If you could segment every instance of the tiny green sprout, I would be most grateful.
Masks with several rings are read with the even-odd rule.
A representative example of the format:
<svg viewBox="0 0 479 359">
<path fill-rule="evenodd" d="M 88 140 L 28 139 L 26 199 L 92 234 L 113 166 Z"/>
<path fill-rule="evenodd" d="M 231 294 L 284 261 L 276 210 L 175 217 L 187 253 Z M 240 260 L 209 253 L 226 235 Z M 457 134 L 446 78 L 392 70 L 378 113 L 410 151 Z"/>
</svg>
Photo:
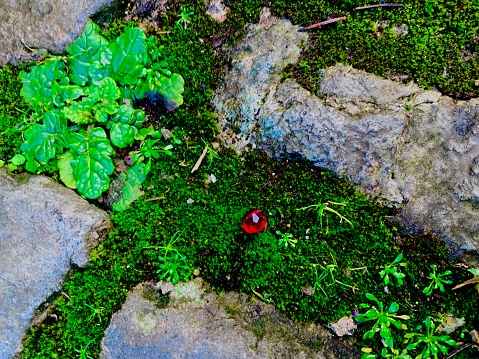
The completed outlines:
<svg viewBox="0 0 479 359">
<path fill-rule="evenodd" d="M 453 281 L 449 280 L 443 278 L 453 273 L 449 270 L 446 270 L 444 273 L 440 274 L 436 274 L 436 267 L 435 265 L 431 265 L 432 270 L 433 270 L 428 277 L 431 281 L 431 282 L 428 287 L 424 288 L 422 292 L 426 294 L 426 296 L 428 296 L 432 295 L 433 290 L 437 289 L 439 288 L 441 292 L 445 292 L 444 284 L 451 284 L 452 282 Z"/>
<path fill-rule="evenodd" d="M 192 11 L 190 12 L 187 7 L 182 7 L 180 8 L 181 12 L 176 16 L 180 18 L 179 19 L 176 23 L 177 25 L 181 27 L 183 24 L 183 26 L 186 31 L 187 27 L 187 24 L 190 24 L 191 22 L 191 16 L 195 13 Z"/>
<path fill-rule="evenodd" d="M 103 322 L 102 321 L 101 314 L 103 313 L 104 307 L 100 307 L 96 308 L 84 302 L 84 305 L 89 308 L 92 312 L 89 317 L 88 320 L 91 321 L 95 316 L 98 317 L 99 323 Z"/>
<path fill-rule="evenodd" d="M 94 359 L 89 355 L 87 354 L 88 348 L 93 341 L 92 339 L 91 342 L 90 340 L 84 348 L 83 346 L 79 349 L 74 349 L 75 352 L 79 354 L 79 358 L 82 359 Z"/>
<path fill-rule="evenodd" d="M 163 260 L 163 263 L 159 265 L 160 269 L 156 271 L 158 272 L 160 279 L 164 279 L 175 284 L 180 281 L 187 280 L 191 273 L 190 267 L 185 263 L 186 259 L 186 256 L 182 256 L 177 252 L 172 258 L 160 257 L 160 260 Z"/>
<path fill-rule="evenodd" d="M 392 333 L 390 328 L 391 324 L 398 329 L 406 330 L 407 326 L 396 319 L 408 320 L 410 317 L 406 315 L 396 315 L 395 313 L 399 310 L 399 306 L 396 302 L 392 302 L 388 309 L 385 310 L 383 303 L 378 300 L 373 294 L 366 293 L 366 297 L 370 300 L 376 302 L 377 308 L 373 306 L 364 314 L 360 314 L 356 316 L 356 320 L 361 323 L 369 321 L 375 321 L 373 328 L 364 334 L 363 339 L 372 339 L 379 328 L 379 333 L 385 344 L 390 348 L 394 348 L 394 343 Z M 364 303 L 359 306 L 362 308 L 369 308 L 369 305 Z"/>
<path fill-rule="evenodd" d="M 295 244 L 299 241 L 295 239 L 294 239 L 291 233 L 280 233 L 282 232 L 278 230 L 277 229 L 276 234 L 280 235 L 279 244 L 284 244 L 285 247 L 289 247 L 287 246 L 290 245 L 295 248 Z"/>
<path fill-rule="evenodd" d="M 444 354 L 448 354 L 448 349 L 446 345 L 453 346 L 457 343 L 447 335 L 435 336 L 435 326 L 434 322 L 431 317 L 428 316 L 425 320 L 424 323 L 426 327 L 426 334 L 410 333 L 406 334 L 405 338 L 409 339 L 413 339 L 411 343 L 407 346 L 406 350 L 411 350 L 415 349 L 419 346 L 425 344 L 425 346 L 420 355 L 415 358 L 418 358 L 424 359 L 432 357 L 436 359 L 438 358 L 438 353 L 441 352 Z M 415 330 L 421 330 L 423 326 L 419 325 Z"/>
<path fill-rule="evenodd" d="M 393 262 L 384 266 L 380 273 L 381 278 L 384 280 L 384 284 L 387 285 L 390 283 L 390 275 L 396 278 L 397 281 L 399 285 L 403 285 L 403 279 L 405 276 L 405 274 L 398 271 L 398 266 L 402 266 L 402 267 L 406 266 L 406 263 L 402 262 L 401 262 L 403 258 L 403 254 L 401 253 L 400 253 Z"/>
<path fill-rule="evenodd" d="M 341 206 L 345 206 L 348 204 L 347 203 L 327 201 L 327 202 L 322 203 L 322 202 L 308 206 L 296 209 L 297 210 L 307 210 L 311 208 L 317 208 L 317 211 L 320 222 L 321 228 L 323 225 L 322 219 L 324 215 L 324 211 L 330 212 L 337 215 L 340 219 L 340 224 L 344 220 L 352 226 L 353 226 L 352 222 L 345 217 L 336 210 L 330 206 L 332 205 Z M 328 232 L 328 225 L 326 228 L 326 235 Z"/>
<path fill-rule="evenodd" d="M 11 173 L 12 172 L 18 169 L 18 167 L 24 164 L 26 160 L 24 156 L 20 154 L 17 154 L 14 156 L 9 160 L 8 161 L 8 169 Z M 5 165 L 5 161 L 1 160 L 0 161 L 0 168 L 4 166 Z"/>
<path fill-rule="evenodd" d="M 331 253 L 331 257 L 334 264 L 326 264 L 326 266 L 322 266 L 321 264 L 312 264 L 313 269 L 315 276 L 315 280 L 313 289 L 315 293 L 317 288 L 321 289 L 324 295 L 327 296 L 326 292 L 321 284 L 325 279 L 329 277 L 330 279 L 326 286 L 330 286 L 336 283 L 349 288 L 356 289 L 355 287 L 339 281 L 334 276 L 334 272 L 337 268 L 337 264 L 335 258 Z"/>
<path fill-rule="evenodd" d="M 178 240 L 181 236 L 183 232 L 175 232 L 166 246 L 148 246 L 141 248 L 144 249 L 159 249 L 163 251 L 163 255 L 160 255 L 159 258 L 161 259 L 166 258 L 164 259 L 168 258 L 168 253 L 174 253 L 180 256 L 181 256 L 181 254 L 177 248 L 174 245 Z"/>
</svg>

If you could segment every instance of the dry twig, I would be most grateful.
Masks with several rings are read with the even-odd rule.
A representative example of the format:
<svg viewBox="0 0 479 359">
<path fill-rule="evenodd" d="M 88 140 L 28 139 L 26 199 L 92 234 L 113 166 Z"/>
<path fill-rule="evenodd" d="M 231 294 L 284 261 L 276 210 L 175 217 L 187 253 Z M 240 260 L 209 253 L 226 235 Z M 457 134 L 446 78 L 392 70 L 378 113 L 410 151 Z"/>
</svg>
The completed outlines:
<svg viewBox="0 0 479 359">
<path fill-rule="evenodd" d="M 402 7 L 405 5 L 401 3 L 379 3 L 381 4 L 368 5 L 366 6 L 356 7 L 355 10 L 361 10 L 373 8 L 386 7 Z"/>
<path fill-rule="evenodd" d="M 298 32 L 300 32 L 313 29 L 321 26 L 326 25 L 337 22 L 342 20 L 346 20 L 346 16 L 340 16 L 342 17 L 338 17 L 321 22 L 305 27 L 298 29 Z"/>
</svg>

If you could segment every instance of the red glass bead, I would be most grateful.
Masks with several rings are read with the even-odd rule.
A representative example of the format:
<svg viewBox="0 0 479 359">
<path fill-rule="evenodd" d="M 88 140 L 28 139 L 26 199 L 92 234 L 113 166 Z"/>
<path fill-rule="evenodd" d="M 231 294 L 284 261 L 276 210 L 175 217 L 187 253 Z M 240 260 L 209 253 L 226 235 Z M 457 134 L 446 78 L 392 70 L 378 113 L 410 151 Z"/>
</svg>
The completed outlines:
<svg viewBox="0 0 479 359">
<path fill-rule="evenodd" d="M 246 213 L 243 219 L 242 223 L 242 227 L 244 231 L 248 234 L 255 234 L 260 232 L 266 227 L 267 223 L 267 219 L 265 215 L 260 210 L 256 209 L 252 209 Z"/>
</svg>

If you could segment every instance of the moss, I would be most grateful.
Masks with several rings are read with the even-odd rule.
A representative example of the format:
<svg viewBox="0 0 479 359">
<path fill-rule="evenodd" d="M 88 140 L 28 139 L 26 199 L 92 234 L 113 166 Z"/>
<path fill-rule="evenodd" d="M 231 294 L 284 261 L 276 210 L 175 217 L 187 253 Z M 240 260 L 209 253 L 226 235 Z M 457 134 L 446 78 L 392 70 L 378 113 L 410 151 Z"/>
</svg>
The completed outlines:
<svg viewBox="0 0 479 359">
<path fill-rule="evenodd" d="M 173 113 L 163 114 L 153 110 L 151 120 L 155 127 L 168 128 L 183 141 L 175 147 L 173 158 L 163 154 L 153 165 L 151 174 L 144 186 L 145 195 L 126 211 L 111 213 L 116 230 L 93 254 L 92 262 L 85 269 L 74 269 L 62 288 L 62 295 L 55 297 L 50 318 L 30 331 L 25 344 L 24 358 L 75 358 L 89 344 L 87 354 L 95 358 L 100 353 L 100 342 L 112 314 L 120 309 L 129 290 L 140 282 L 157 279 L 158 251 L 142 249 L 146 246 L 165 246 L 176 232 L 183 233 L 174 246 L 185 256 L 191 269 L 199 269 L 202 277 L 220 290 L 241 290 L 253 296 L 253 290 L 297 320 L 331 322 L 348 315 L 364 301 L 366 292 L 374 293 L 387 305 L 394 301 L 400 304 L 400 313 L 412 315 L 408 328 L 415 328 L 426 316 L 450 312 L 466 318 L 468 330 L 478 326 L 477 295 L 472 286 L 453 292 L 449 290 L 427 297 L 420 292 L 428 284 L 429 264 L 437 264 L 439 273 L 454 267 L 445 245 L 432 235 L 416 237 L 402 235 L 386 221 L 392 211 L 361 196 L 346 182 L 305 162 L 277 162 L 258 152 L 250 152 L 241 157 L 224 148 L 218 151 L 219 159 L 207 155 L 198 171 L 190 173 L 204 146 L 214 140 L 218 129 L 208 101 L 221 79 L 221 69 L 224 63 L 218 51 L 224 44 L 231 44 L 242 35 L 246 22 L 256 22 L 264 1 L 232 1 L 228 20 L 219 25 L 206 16 L 203 0 L 190 2 L 174 1 L 161 26 L 170 33 L 156 38 L 173 70 L 185 78 L 185 104 Z M 323 20 L 329 12 L 347 14 L 349 21 L 314 32 L 305 47 L 302 61 L 286 70 L 310 90 L 316 91 L 320 82 L 320 69 L 341 61 L 374 73 L 391 76 L 407 76 L 427 86 L 437 86 L 459 98 L 478 93 L 472 82 L 478 76 L 476 58 L 461 58 L 464 48 L 472 54 L 477 51 L 474 36 L 478 24 L 473 2 L 457 4 L 451 1 L 421 3 L 409 1 L 403 9 L 353 12 L 353 6 L 362 5 L 357 1 L 311 1 L 270 1 L 273 13 L 290 17 L 293 22 L 304 25 Z M 0 74 L 0 125 L 3 131 L 14 131 L 1 137 L 0 156 L 11 156 L 19 146 L 20 134 L 14 130 L 25 106 L 19 99 L 18 69 L 5 67 Z M 401 251 L 407 260 L 405 285 L 390 284 L 387 293 L 379 275 L 380 267 L 391 262 Z M 240 227 L 243 214 L 251 208 L 260 208 L 269 217 L 267 230 L 255 236 L 245 236 Z M 321 224 L 316 210 L 297 210 L 303 207 L 328 201 L 347 203 L 335 209 L 352 222 L 353 227 L 332 213 L 325 213 Z M 195 13 L 186 31 L 174 25 L 181 6 L 192 8 Z M 280 245 L 276 230 L 291 234 L 298 242 L 295 247 Z M 391 32 L 391 24 L 408 24 L 410 32 L 402 39 Z M 113 37 L 123 30 L 126 22 L 118 21 L 105 30 L 105 36 Z M 358 345 L 381 347 L 379 340 L 374 343 L 361 341 L 362 334 L 370 327 L 363 325 L 357 330 Z M 454 268 L 452 278 L 456 284 L 469 278 L 466 272 Z M 317 283 L 321 267 L 334 268 L 333 275 Z M 217 177 L 217 182 L 205 184 L 204 180 L 212 173 Z M 470 351 L 459 354 L 457 358 L 471 358 L 474 354 Z M 305 294 L 307 286 L 317 289 L 312 295 Z M 91 307 L 101 310 L 99 315 L 92 315 Z M 448 76 L 442 78 L 444 65 Z M 437 30 L 443 22 L 445 30 Z"/>
</svg>

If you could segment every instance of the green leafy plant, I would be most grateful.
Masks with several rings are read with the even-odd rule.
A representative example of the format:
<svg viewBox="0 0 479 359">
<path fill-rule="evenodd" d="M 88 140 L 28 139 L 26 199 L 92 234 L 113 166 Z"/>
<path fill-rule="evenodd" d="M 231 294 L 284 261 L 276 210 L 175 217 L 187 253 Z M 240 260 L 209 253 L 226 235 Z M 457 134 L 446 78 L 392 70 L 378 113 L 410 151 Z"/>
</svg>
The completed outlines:
<svg viewBox="0 0 479 359">
<path fill-rule="evenodd" d="M 128 149 L 134 145 L 138 146 L 140 155 L 134 154 L 129 170 L 124 174 L 123 201 L 115 208 L 121 210 L 139 196 L 139 187 L 150 170 L 152 158 L 159 158 L 153 147 L 162 134 L 152 128 L 141 128 L 146 116 L 144 111 L 133 107 L 134 101 L 146 97 L 160 99 L 169 111 L 181 105 L 184 82 L 181 76 L 168 70 L 168 64 L 163 60 L 153 38 L 147 38 L 141 29 L 130 27 L 114 41 L 109 42 L 99 34 L 99 27 L 89 20 L 83 34 L 68 47 L 66 56 L 51 56 L 38 65 L 31 67 L 29 72 L 22 71 L 19 76 L 23 84 L 21 94 L 29 103 L 34 112 L 34 122 L 24 133 L 25 142 L 21 146 L 27 171 L 38 172 L 50 162 L 56 161 L 63 182 L 87 198 L 97 198 L 110 187 L 110 177 L 114 171 L 113 157 L 117 149 Z"/>
<path fill-rule="evenodd" d="M 422 345 L 426 345 L 419 356 L 415 357 L 419 359 L 424 359 L 432 357 L 436 359 L 438 358 L 438 353 L 441 352 L 444 354 L 448 354 L 448 347 L 445 345 L 453 346 L 457 343 L 447 335 L 435 336 L 435 326 L 434 322 L 431 317 L 428 316 L 424 321 L 426 329 L 426 334 L 410 333 L 406 334 L 404 338 L 412 339 L 412 343 L 409 344 L 406 349 L 408 350 L 412 350 Z M 415 331 L 423 329 L 420 324 Z"/>
<path fill-rule="evenodd" d="M 372 321 L 376 321 L 372 329 L 368 331 L 363 335 L 363 339 L 369 339 L 373 338 L 379 327 L 379 333 L 385 344 L 390 348 L 394 348 L 394 342 L 390 326 L 392 325 L 398 329 L 402 329 L 406 330 L 407 326 L 396 319 L 408 320 L 410 317 L 406 315 L 398 315 L 394 314 L 399 310 L 399 305 L 394 301 L 385 311 L 383 303 L 378 300 L 373 294 L 366 293 L 366 297 L 370 300 L 376 302 L 377 308 L 374 306 L 365 313 L 356 316 L 356 320 L 361 323 Z M 369 308 L 369 304 L 360 304 L 361 308 Z"/>
<path fill-rule="evenodd" d="M 282 244 L 284 244 L 285 247 L 289 247 L 287 246 L 290 245 L 295 248 L 295 244 L 299 241 L 295 239 L 294 239 L 291 233 L 280 233 L 282 232 L 278 230 L 277 229 L 276 234 L 280 235 L 279 242 L 280 246 Z"/>
<path fill-rule="evenodd" d="M 88 348 L 93 341 L 94 340 L 90 340 L 84 348 L 83 346 L 79 349 L 74 349 L 75 352 L 79 354 L 79 358 L 82 359 L 94 359 L 89 355 L 87 354 L 88 350 Z"/>
<path fill-rule="evenodd" d="M 426 296 L 428 296 L 432 295 L 433 290 L 437 289 L 439 288 L 441 292 L 445 292 L 444 284 L 451 284 L 452 282 L 453 281 L 449 280 L 443 278 L 453 273 L 449 270 L 446 270 L 445 272 L 441 274 L 437 274 L 436 271 L 436 267 L 435 265 L 431 265 L 432 270 L 433 270 L 428 277 L 428 278 L 432 280 L 428 287 L 424 288 L 422 292 L 426 294 Z"/>
<path fill-rule="evenodd" d="M 101 324 L 102 320 L 101 315 L 103 313 L 104 309 L 104 307 L 100 307 L 96 308 L 90 305 L 85 302 L 84 305 L 91 310 L 91 313 L 89 317 L 88 318 L 89 321 L 93 319 L 95 317 L 97 317 L 100 324 Z"/>
<path fill-rule="evenodd" d="M 176 23 L 178 26 L 183 27 L 184 27 L 185 31 L 187 28 L 187 24 L 190 24 L 191 22 L 191 17 L 194 13 L 193 11 L 189 11 L 188 8 L 184 7 L 181 7 L 180 10 L 180 14 L 177 15 L 179 18 Z"/>
<path fill-rule="evenodd" d="M 372 349 L 368 348 L 362 348 L 362 350 L 367 352 L 362 354 L 361 359 L 375 359 L 379 358 L 400 359 L 412 359 L 411 354 L 410 356 L 408 352 L 405 348 L 401 351 L 400 351 L 396 349 L 387 347 L 389 348 L 384 348 L 382 349 L 380 354 L 372 353 L 371 354 Z"/>
<path fill-rule="evenodd" d="M 398 271 L 398 266 L 406 266 L 406 263 L 402 262 L 401 262 L 403 258 L 403 254 L 401 253 L 396 257 L 394 261 L 384 266 L 380 273 L 381 278 L 384 280 L 384 284 L 387 285 L 390 283 L 390 275 L 394 277 L 397 281 L 399 285 L 403 285 L 403 279 L 405 276 L 405 274 Z"/>
</svg>

